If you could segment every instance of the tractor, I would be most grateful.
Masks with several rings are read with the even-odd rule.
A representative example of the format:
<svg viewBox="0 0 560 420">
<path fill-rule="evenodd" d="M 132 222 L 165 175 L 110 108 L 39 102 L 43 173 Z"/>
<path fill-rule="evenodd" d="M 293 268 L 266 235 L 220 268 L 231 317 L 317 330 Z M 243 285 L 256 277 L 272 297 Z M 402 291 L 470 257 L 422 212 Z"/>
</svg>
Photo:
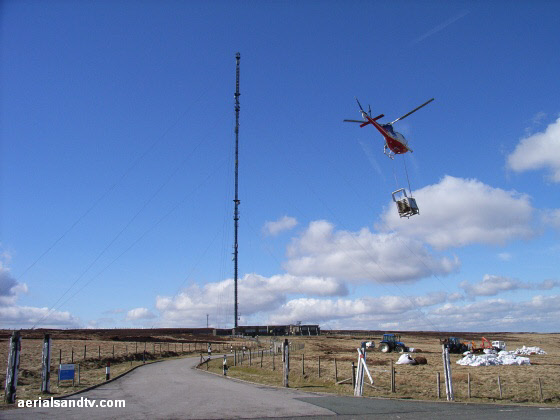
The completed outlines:
<svg viewBox="0 0 560 420">
<path fill-rule="evenodd" d="M 461 354 L 467 351 L 469 351 L 469 346 L 460 339 L 461 338 L 455 337 L 448 337 L 448 338 L 441 340 L 440 338 L 440 343 L 444 345 L 448 348 L 450 353 L 459 354 Z"/>
<path fill-rule="evenodd" d="M 394 351 L 400 353 L 402 353 L 408 350 L 407 346 L 402 342 L 400 340 L 400 334 L 383 334 L 383 340 L 380 342 L 378 347 L 380 352 L 387 353 Z"/>
</svg>

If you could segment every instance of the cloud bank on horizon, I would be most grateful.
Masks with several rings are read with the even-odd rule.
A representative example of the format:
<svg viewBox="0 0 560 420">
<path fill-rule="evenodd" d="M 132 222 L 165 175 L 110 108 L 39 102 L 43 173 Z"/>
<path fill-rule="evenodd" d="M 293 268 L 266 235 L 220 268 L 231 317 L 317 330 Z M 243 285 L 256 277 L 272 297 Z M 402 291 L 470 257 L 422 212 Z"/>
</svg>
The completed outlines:
<svg viewBox="0 0 560 420">
<path fill-rule="evenodd" d="M 475 244 L 501 244 L 520 239 L 528 240 L 538 233 L 533 227 L 536 212 L 528 195 L 492 187 L 477 180 L 444 176 L 439 183 L 417 190 L 416 196 L 423 204 L 423 216 L 404 221 L 400 220 L 391 206 L 382 214 L 376 230 L 365 227 L 356 232 L 337 230 L 334 224 L 325 220 L 311 221 L 305 229 L 291 239 L 283 266 L 285 273 L 267 277 L 255 273 L 244 275 L 239 282 L 239 302 L 242 313 L 241 323 L 291 323 L 297 321 L 316 323 L 333 328 L 466 329 L 486 328 L 490 325 L 497 329 L 523 328 L 524 322 L 537 316 L 552 325 L 560 314 L 560 296 L 538 296 L 521 302 L 512 302 L 502 299 L 465 303 L 481 297 L 493 297 L 514 290 L 549 290 L 560 287 L 556 279 L 541 279 L 535 283 L 487 273 L 479 282 L 466 280 L 460 283 L 460 291 L 446 291 L 424 294 L 387 295 L 378 297 L 348 297 L 350 289 L 368 284 L 413 285 L 430 276 L 442 277 L 460 270 L 461 262 L 457 256 L 441 252 Z M 233 296 L 233 278 L 218 282 L 194 285 L 173 296 L 156 296 L 155 307 L 158 315 L 146 307 L 129 309 L 124 319 L 136 325 L 152 324 L 158 326 L 199 326 L 205 323 L 206 315 Z M 18 295 L 27 292 L 27 286 L 13 279 L 4 263 L 0 268 L 0 316 L 5 326 L 32 326 L 48 313 L 48 309 L 17 306 Z M 77 327 L 82 323 L 68 312 L 52 311 L 43 326 L 62 327 Z M 265 225 L 262 230 L 274 234 L 295 227 L 295 219 L 285 216 L 275 223 Z M 472 317 L 459 323 L 456 313 L 471 313 L 481 307 L 491 308 L 490 318 Z M 505 217 L 496 210 L 505 203 L 510 210 Z M 403 253 L 410 256 L 403 260 Z"/>
</svg>

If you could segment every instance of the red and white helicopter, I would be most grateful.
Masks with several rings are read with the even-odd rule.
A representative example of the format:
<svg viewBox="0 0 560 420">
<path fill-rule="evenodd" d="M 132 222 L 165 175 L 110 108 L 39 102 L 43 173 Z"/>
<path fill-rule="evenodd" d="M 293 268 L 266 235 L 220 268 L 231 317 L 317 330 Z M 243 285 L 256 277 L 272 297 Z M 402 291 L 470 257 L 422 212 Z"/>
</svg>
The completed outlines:
<svg viewBox="0 0 560 420">
<path fill-rule="evenodd" d="M 370 124 L 374 126 L 383 136 L 385 141 L 384 152 L 389 158 L 393 159 L 396 154 L 404 154 L 413 150 L 408 147 L 408 143 L 402 134 L 393 130 L 393 124 L 407 117 L 421 108 L 432 102 L 434 97 L 404 115 L 389 123 L 385 124 L 380 124 L 376 121 L 382 118 L 384 113 L 372 118 L 371 111 L 369 107 L 369 113 L 365 112 L 357 98 L 356 98 L 363 120 L 355 120 L 345 119 L 344 122 L 349 122 L 360 123 L 360 128 Z M 410 189 L 410 181 L 409 184 L 409 191 L 412 197 L 408 197 L 405 187 L 398 189 L 392 193 L 392 197 L 397 206 L 399 216 L 408 218 L 419 213 L 419 209 Z"/>
<path fill-rule="evenodd" d="M 373 118 L 371 117 L 371 107 L 369 110 L 369 114 L 365 112 L 357 98 L 356 98 L 363 120 L 357 120 L 345 119 L 344 122 L 349 122 L 360 123 L 360 128 L 370 124 L 371 124 L 382 134 L 385 140 L 384 152 L 389 158 L 394 159 L 394 155 L 399 154 L 403 154 L 409 151 L 414 151 L 408 147 L 408 142 L 401 133 L 394 131 L 392 125 L 398 121 L 407 117 L 434 100 L 434 98 L 432 98 L 406 114 L 387 124 L 380 124 L 376 121 L 384 117 L 383 113 Z"/>
</svg>

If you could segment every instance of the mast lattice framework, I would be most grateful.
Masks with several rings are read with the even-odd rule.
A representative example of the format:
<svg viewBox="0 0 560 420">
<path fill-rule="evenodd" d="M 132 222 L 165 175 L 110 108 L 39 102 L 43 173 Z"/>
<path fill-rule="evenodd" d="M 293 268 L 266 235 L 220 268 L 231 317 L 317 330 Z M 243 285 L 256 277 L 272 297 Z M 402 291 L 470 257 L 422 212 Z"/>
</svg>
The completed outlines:
<svg viewBox="0 0 560 420">
<path fill-rule="evenodd" d="M 234 210 L 234 318 L 234 329 L 237 330 L 238 326 L 238 246 L 238 236 L 239 208 L 240 201 L 238 195 L 238 174 L 239 140 L 239 119 L 240 105 L 239 98 L 240 94 L 239 89 L 240 63 L 240 55 L 239 51 L 236 55 L 236 89 L 234 97 L 235 97 L 235 177 L 235 187 Z"/>
</svg>

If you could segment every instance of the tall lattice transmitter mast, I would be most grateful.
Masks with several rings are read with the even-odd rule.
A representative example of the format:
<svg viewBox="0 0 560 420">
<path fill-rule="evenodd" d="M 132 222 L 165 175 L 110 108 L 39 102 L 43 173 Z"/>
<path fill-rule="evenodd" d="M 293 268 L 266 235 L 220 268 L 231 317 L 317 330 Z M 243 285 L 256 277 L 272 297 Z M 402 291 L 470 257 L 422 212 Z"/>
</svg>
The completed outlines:
<svg viewBox="0 0 560 420">
<path fill-rule="evenodd" d="M 233 252 L 234 266 L 234 335 L 238 327 L 238 248 L 238 236 L 239 208 L 240 201 L 238 196 L 238 192 L 239 144 L 239 119 L 240 105 L 239 98 L 240 94 L 239 90 L 240 62 L 240 54 L 239 51 L 236 55 L 236 78 L 235 105 L 235 173 L 234 177 L 235 181 L 234 216 L 234 248 Z"/>
</svg>

